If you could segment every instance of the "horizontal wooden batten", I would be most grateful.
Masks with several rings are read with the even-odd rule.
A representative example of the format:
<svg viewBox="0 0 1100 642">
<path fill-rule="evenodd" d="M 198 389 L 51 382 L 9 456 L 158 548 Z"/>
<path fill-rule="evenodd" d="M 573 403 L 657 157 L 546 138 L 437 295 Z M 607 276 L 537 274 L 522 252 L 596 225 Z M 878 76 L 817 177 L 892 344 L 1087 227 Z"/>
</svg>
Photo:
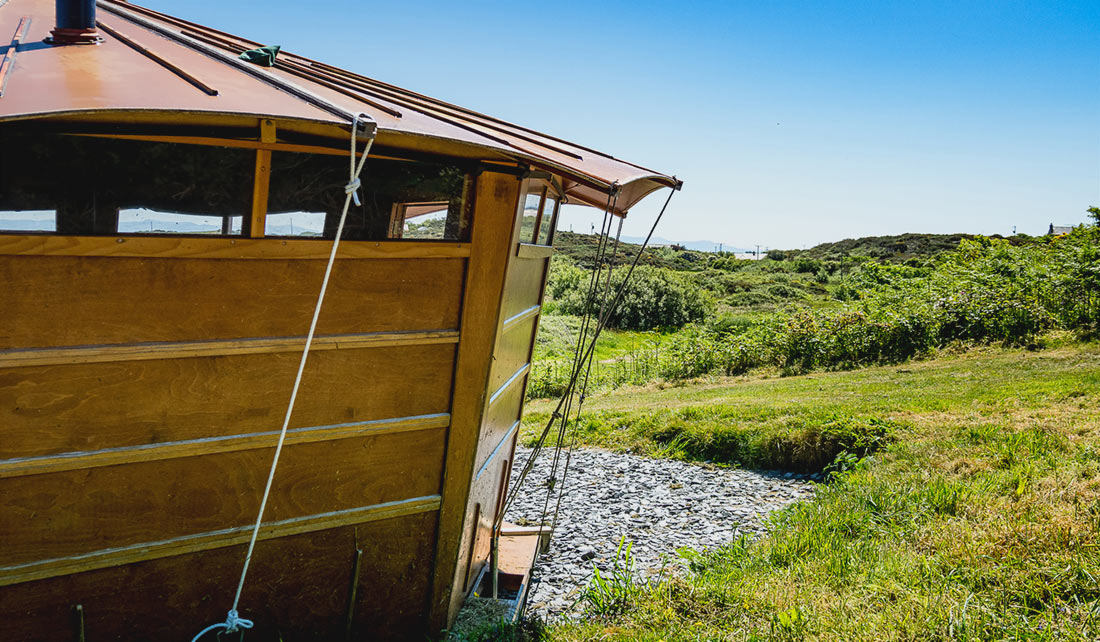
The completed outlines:
<svg viewBox="0 0 1100 642">
<path fill-rule="evenodd" d="M 517 420 L 500 440 L 488 457 L 479 469 L 475 477 L 475 481 L 481 478 L 482 474 L 487 470 L 489 466 L 495 459 L 519 428 L 521 421 Z"/>
<path fill-rule="evenodd" d="M 277 443 L 279 430 L 259 433 L 245 434 L 82 452 L 72 452 L 47 456 L 0 460 L 0 479 L 139 462 L 143 462 L 274 447 Z M 291 429 L 287 431 L 286 445 L 440 428 L 448 427 L 451 415 L 444 413 L 435 414 Z"/>
<path fill-rule="evenodd" d="M 506 332 L 527 320 L 539 314 L 541 309 L 541 305 L 534 305 L 506 319 L 503 323 L 502 330 Z"/>
<path fill-rule="evenodd" d="M 76 556 L 46 560 L 0 568 L 0 586 L 4 586 L 58 576 L 242 544 L 249 542 L 252 526 L 248 525 L 170 539 L 96 551 Z M 367 523 L 402 516 L 439 510 L 441 498 L 438 494 L 382 503 L 375 505 L 263 523 L 257 539 L 265 540 L 357 524 Z"/>
<path fill-rule="evenodd" d="M 0 234 L 0 255 L 49 256 L 77 256 L 232 259 L 328 259 L 332 241 L 271 238 L 256 239 L 225 237 L 215 238 L 164 236 L 60 236 L 52 234 Z M 470 257 L 470 243 L 418 241 L 342 241 L 336 259 L 456 258 Z"/>
<path fill-rule="evenodd" d="M 522 379 L 530 370 L 530 363 L 525 363 L 506 381 L 491 395 L 488 403 L 491 406 L 513 385 Z"/>
<path fill-rule="evenodd" d="M 201 357 L 290 352 L 299 352 L 304 348 L 305 337 L 276 337 L 206 341 L 167 342 L 21 349 L 0 351 L 0 368 L 25 367 L 35 366 Z M 361 333 L 317 336 L 312 342 L 310 351 L 441 344 L 457 344 L 459 337 L 458 330 L 431 330 L 427 331 Z"/>
<path fill-rule="evenodd" d="M 525 243 L 519 243 L 516 255 L 520 258 L 543 259 L 548 258 L 553 255 L 555 249 L 551 246 Z"/>
</svg>

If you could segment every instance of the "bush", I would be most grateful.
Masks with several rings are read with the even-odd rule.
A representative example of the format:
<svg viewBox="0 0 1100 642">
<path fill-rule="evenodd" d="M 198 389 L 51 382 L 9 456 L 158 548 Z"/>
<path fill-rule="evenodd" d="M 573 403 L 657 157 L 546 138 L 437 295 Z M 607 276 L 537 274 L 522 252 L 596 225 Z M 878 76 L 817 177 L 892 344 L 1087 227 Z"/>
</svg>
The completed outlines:
<svg viewBox="0 0 1100 642">
<path fill-rule="evenodd" d="M 713 300 L 706 291 L 672 270 L 642 266 L 635 270 L 608 322 L 609 327 L 626 330 L 647 330 L 659 328 L 678 328 L 688 323 L 702 321 L 713 308 Z M 558 298 L 559 310 L 566 314 L 583 315 L 588 304 L 588 313 L 599 314 L 602 299 L 603 287 L 592 301 L 587 300 L 587 283 L 582 289 L 571 285 L 577 278 L 576 272 L 564 270 L 550 293 Z M 621 284 L 626 273 L 624 268 L 613 273 L 608 303 L 612 301 Z"/>
</svg>

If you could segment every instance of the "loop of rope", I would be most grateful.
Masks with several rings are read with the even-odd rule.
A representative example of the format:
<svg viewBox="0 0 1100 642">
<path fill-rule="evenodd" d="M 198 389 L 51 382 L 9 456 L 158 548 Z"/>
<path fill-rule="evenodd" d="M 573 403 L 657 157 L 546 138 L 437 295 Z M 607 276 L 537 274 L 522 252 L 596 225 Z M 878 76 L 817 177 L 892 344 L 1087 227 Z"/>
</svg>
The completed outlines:
<svg viewBox="0 0 1100 642">
<path fill-rule="evenodd" d="M 228 610 L 226 621 L 222 623 L 218 623 L 211 625 L 204 629 L 193 638 L 191 642 L 196 642 L 204 635 L 209 632 L 219 629 L 224 629 L 223 633 L 232 633 L 242 629 L 249 629 L 253 628 L 254 624 L 251 620 L 238 617 L 238 612 L 234 609 Z"/>
<path fill-rule="evenodd" d="M 278 464 L 318 321 L 321 308 L 329 282 L 344 227 L 348 210 L 353 199 L 359 204 L 357 190 L 360 185 L 360 175 L 374 141 L 376 129 L 368 136 L 360 162 L 356 165 L 357 136 L 361 125 L 374 121 L 364 113 L 358 113 L 352 123 L 349 163 L 349 181 L 345 188 L 346 198 L 336 231 L 299 365 L 262 498 L 252 532 L 232 607 L 228 612 L 226 622 L 212 625 L 200 632 L 191 642 L 196 641 L 208 632 L 222 628 L 227 632 L 252 628 L 253 621 L 239 617 L 237 610 L 247 574 Z"/>
<path fill-rule="evenodd" d="M 360 179 L 356 177 L 345 185 L 345 194 L 350 194 L 352 197 L 356 206 L 360 206 L 361 205 L 359 197 L 357 192 L 361 184 Z"/>
</svg>

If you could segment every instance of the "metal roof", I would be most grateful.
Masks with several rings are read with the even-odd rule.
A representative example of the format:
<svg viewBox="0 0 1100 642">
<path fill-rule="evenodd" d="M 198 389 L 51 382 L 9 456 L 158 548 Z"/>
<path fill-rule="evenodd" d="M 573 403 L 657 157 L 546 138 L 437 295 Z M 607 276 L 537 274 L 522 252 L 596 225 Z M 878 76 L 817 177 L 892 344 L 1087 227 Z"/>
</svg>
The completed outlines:
<svg viewBox="0 0 1100 642">
<path fill-rule="evenodd" d="M 349 127 L 354 114 L 364 111 L 378 123 L 378 142 L 395 147 L 409 146 L 413 139 L 445 144 L 445 148 L 488 160 L 514 160 L 559 175 L 568 200 L 605 208 L 610 187 L 618 186 L 615 210 L 622 214 L 656 188 L 681 186 L 677 179 L 575 144 L 289 52 L 280 51 L 274 67 L 265 68 L 237 59 L 241 52 L 262 44 L 122 1 L 98 0 L 97 24 L 104 41 L 98 45 L 52 46 L 42 42 L 54 25 L 54 0 L 0 0 L 0 121 L 40 117 L 137 112 L 246 116 Z"/>
</svg>

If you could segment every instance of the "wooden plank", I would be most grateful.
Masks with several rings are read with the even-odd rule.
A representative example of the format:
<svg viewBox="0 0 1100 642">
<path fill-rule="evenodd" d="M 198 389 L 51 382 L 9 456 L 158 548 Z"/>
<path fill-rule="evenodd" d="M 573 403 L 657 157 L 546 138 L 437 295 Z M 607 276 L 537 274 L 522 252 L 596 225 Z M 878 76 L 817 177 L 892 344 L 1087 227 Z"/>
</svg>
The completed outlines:
<svg viewBox="0 0 1100 642">
<path fill-rule="evenodd" d="M 462 305 L 462 319 L 452 403 L 452 422 L 448 434 L 448 449 L 445 469 L 430 607 L 430 629 L 436 631 L 448 627 L 463 597 L 461 582 L 466 572 L 464 552 L 472 523 L 469 499 L 478 436 L 487 398 L 486 390 L 492 358 L 491 354 L 501 322 L 500 307 L 505 272 L 519 208 L 519 182 L 516 177 L 497 174 L 482 174 L 477 181 L 472 233 L 472 250 L 468 268 Z"/>
<path fill-rule="evenodd" d="M 253 180 L 253 188 L 250 217 L 247 231 L 247 235 L 252 238 L 262 238 L 265 234 L 265 229 L 271 171 L 271 150 L 259 149 L 256 153 L 255 168 Z"/>
<path fill-rule="evenodd" d="M 504 317 L 509 318 L 541 303 L 543 284 L 548 261 L 544 260 L 520 259 L 511 262 L 505 288 L 505 297 L 502 305 Z"/>
<path fill-rule="evenodd" d="M 293 352 L 301 353 L 306 337 L 277 337 L 211 341 L 171 342 L 21 349 L 0 351 L 0 369 L 19 367 L 165 359 Z M 316 336 L 311 345 L 311 351 L 444 344 L 458 343 L 458 330 L 434 330 L 436 331 L 382 332 Z"/>
<path fill-rule="evenodd" d="M 348 611 L 349 589 L 355 549 L 363 550 L 363 563 L 353 610 L 352 640 L 428 640 L 425 612 L 437 515 L 429 511 L 264 541 L 257 546 L 240 605 L 241 616 L 253 619 L 256 625 L 245 638 L 249 640 L 342 640 Z M 4 587 L 0 607 L 5 639 L 45 642 L 72 642 L 77 639 L 73 616 L 74 603 L 80 603 L 84 610 L 88 640 L 189 640 L 207 625 L 223 620 L 231 604 L 246 546 L 243 544 Z"/>
<path fill-rule="evenodd" d="M 541 305 L 533 305 L 505 319 L 502 328 L 502 330 L 506 332 L 521 323 L 532 317 L 539 315 L 541 310 Z"/>
<path fill-rule="evenodd" d="M 63 558 L 245 526 L 254 520 L 274 449 L 252 449 L 193 458 L 171 459 L 4 479 L 0 480 L 0 542 L 0 567 L 10 567 L 57 558 Z M 264 518 L 274 522 L 439 494 L 444 449 L 442 428 L 299 444 L 284 448 Z"/>
<path fill-rule="evenodd" d="M 175 458 L 199 456 L 259 448 L 273 448 L 278 440 L 279 430 L 260 433 L 245 434 L 82 452 L 72 452 L 55 455 L 0 460 L 0 479 L 4 478 Z M 451 416 L 445 412 L 435 414 L 365 421 L 323 426 L 289 429 L 285 441 L 285 445 L 447 427 Z"/>
<path fill-rule="evenodd" d="M 530 363 L 524 363 L 504 382 L 491 394 L 489 401 L 490 408 L 507 392 L 521 381 L 521 378 L 526 376 L 530 370 Z"/>
<path fill-rule="evenodd" d="M 16 565 L 0 567 L 0 587 L 59 576 L 181 555 L 242 544 L 250 540 L 253 525 L 249 524 L 199 534 L 96 551 L 80 555 L 61 557 Z M 439 510 L 440 495 L 430 495 L 313 515 L 266 522 L 259 528 L 258 541 L 275 539 L 354 524 L 361 524 L 408 515 Z"/>
<path fill-rule="evenodd" d="M 521 532 L 502 528 L 500 542 L 500 555 L 499 568 L 501 573 L 520 575 L 526 580 L 529 576 L 536 555 L 540 547 L 542 533 L 547 532 L 539 528 L 528 529 L 533 532 Z"/>
<path fill-rule="evenodd" d="M 103 257 L 25 256 L 0 259 L 0 320 L 0 349 L 35 348 L 122 343 L 196 341 L 299 335 L 308 328 L 326 263 L 320 260 L 254 260 L 152 259 Z M 458 327 L 465 260 L 449 259 L 396 259 L 384 261 L 340 261 L 335 265 L 317 330 L 318 335 L 427 330 Z"/>
<path fill-rule="evenodd" d="M 245 259 L 287 259 L 310 260 L 328 258 L 332 246 L 318 239 L 269 239 L 182 237 L 176 236 L 96 236 L 24 235 L 0 233 L 0 255 L 55 256 L 84 256 L 162 258 Z M 462 258 L 470 255 L 470 243 L 427 241 L 342 241 L 337 254 L 337 259 Z"/>
<path fill-rule="evenodd" d="M 272 431 L 280 427 L 300 357 L 289 351 L 285 353 L 34 367 L 0 370 L 0 460 L 112 449 Z M 319 351 L 309 357 L 290 428 L 301 428 L 448 412 L 456 350 L 454 344 Z"/>
<path fill-rule="evenodd" d="M 538 320 L 538 316 L 529 316 L 523 323 L 506 326 L 499 336 L 494 353 L 494 360 L 489 383 L 489 391 L 495 391 L 517 371 L 530 361 L 531 347 L 535 337 L 535 328 Z"/>
<path fill-rule="evenodd" d="M 275 121 L 272 119 L 261 119 L 259 123 L 260 129 L 260 142 L 266 144 L 274 144 L 277 140 L 277 127 Z"/>
<path fill-rule="evenodd" d="M 536 259 L 545 259 L 551 257 L 555 249 L 551 246 L 526 243 L 519 243 L 517 249 L 517 256 L 521 258 Z"/>
<path fill-rule="evenodd" d="M 268 150 L 274 152 L 293 152 L 348 157 L 349 153 L 346 130 L 336 132 L 346 140 L 333 140 L 333 147 L 282 142 L 266 142 L 241 138 L 225 138 L 177 135 L 93 133 L 69 131 L 64 135 L 155 142 L 235 148 L 239 149 Z M 416 153 L 401 155 L 397 149 L 376 144 L 371 149 L 370 158 L 379 160 L 440 162 L 456 157 L 453 153 L 441 155 L 437 153 L 427 155 Z M 517 175 L 523 172 L 515 163 L 485 160 L 467 153 L 462 156 L 481 162 L 487 171 L 497 171 Z M 300 122 L 284 121 L 279 126 L 285 130 L 297 129 Z M 164 124 L 179 126 L 179 113 L 175 112 Z M 242 120 L 250 120 L 245 117 L 238 119 L 222 121 L 221 125 L 242 125 Z M 129 120 L 130 114 L 118 114 L 118 118 Z M 361 159 L 362 151 L 356 151 L 356 157 Z M 141 121 L 129 121 L 133 124 L 142 124 Z M 191 123 L 196 114 L 190 114 Z M 385 138 L 385 132 L 380 132 L 380 136 Z"/>
<path fill-rule="evenodd" d="M 512 450 L 510 441 L 515 435 L 521 423 L 518 419 L 503 437 L 499 441 L 487 458 L 479 468 L 475 477 L 475 481 L 481 477 L 489 468 L 493 461 L 502 453 L 510 454 Z"/>
<path fill-rule="evenodd" d="M 524 375 L 517 378 L 514 382 L 500 390 L 500 394 L 488 408 L 483 420 L 478 440 L 478 451 L 475 461 L 479 467 L 484 464 L 493 450 L 513 425 L 515 421 L 521 418 L 523 403 L 523 395 L 526 378 L 524 370 Z"/>
</svg>

